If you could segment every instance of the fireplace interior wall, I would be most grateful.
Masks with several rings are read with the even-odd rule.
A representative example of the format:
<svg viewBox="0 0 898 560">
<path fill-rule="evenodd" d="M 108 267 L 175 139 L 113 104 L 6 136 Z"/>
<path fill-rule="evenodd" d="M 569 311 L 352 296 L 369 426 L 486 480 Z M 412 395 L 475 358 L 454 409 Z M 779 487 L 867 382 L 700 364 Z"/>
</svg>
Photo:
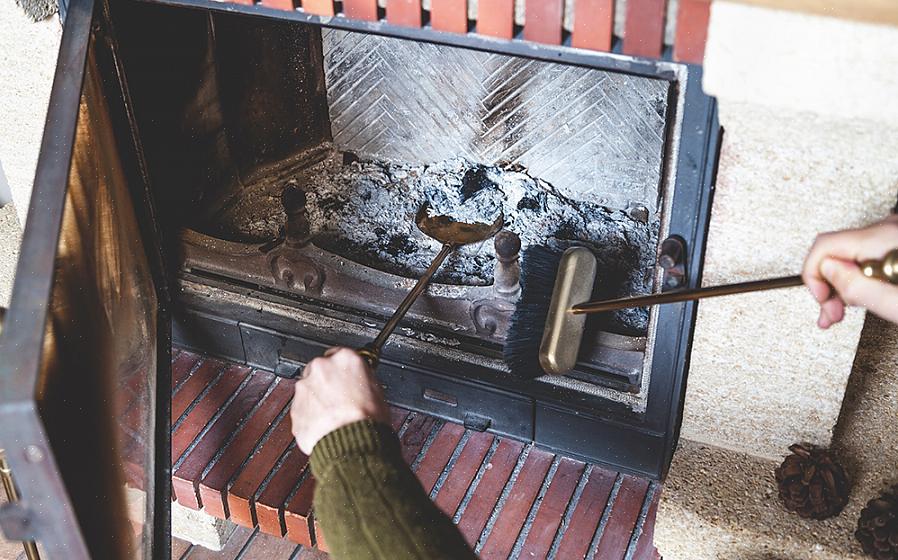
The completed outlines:
<svg viewBox="0 0 898 560">
<path fill-rule="evenodd" d="M 114 9 L 114 20 L 137 133 L 156 200 L 173 285 L 178 287 L 174 336 L 178 343 L 271 370 L 302 364 L 328 344 L 362 345 L 377 329 L 339 305 L 320 306 L 303 295 L 277 289 L 260 289 L 251 274 L 237 279 L 182 267 L 186 249 L 181 232 L 186 228 L 231 243 L 245 241 L 222 228 L 216 213 L 248 186 L 321 146 L 352 147 L 351 142 L 339 139 L 334 121 L 336 85 L 329 65 L 326 34 L 335 32 L 313 24 L 210 10 L 180 9 L 157 2 L 134 2 Z M 665 471 L 678 414 L 665 411 L 679 389 L 679 377 L 661 377 L 652 402 L 648 377 L 602 380 L 597 391 L 581 391 L 576 378 L 562 384 L 510 379 L 502 370 L 500 346 L 462 335 L 460 346 L 448 347 L 409 335 L 402 339 L 402 356 L 386 354 L 381 377 L 395 403 L 611 464 L 623 470 L 658 477 Z M 658 182 L 644 186 L 648 196 L 598 201 L 621 213 L 648 211 L 659 223 L 659 236 L 666 235 L 677 184 L 679 130 L 685 84 L 669 66 L 636 74 L 613 74 L 617 90 L 640 80 L 659 97 L 645 102 L 662 124 L 645 128 L 657 135 L 642 170 Z M 688 325 L 662 349 L 673 362 L 659 367 L 682 372 L 691 325 L 689 306 L 666 319 L 668 325 Z M 712 113 L 703 100 L 696 108 L 697 127 L 708 126 Z M 683 234 L 688 241 L 700 241 L 690 254 L 701 251 L 702 217 L 694 231 Z M 704 163 L 691 166 L 697 184 L 708 180 Z M 659 271 L 651 265 L 646 271 L 653 289 L 658 289 Z M 696 186 L 679 196 L 707 202 Z M 709 147 L 698 145 L 699 161 L 707 161 Z M 656 369 L 643 353 L 639 369 Z M 432 395 L 451 395 L 455 403 L 434 399 Z M 694 283 L 699 264 L 689 264 Z M 651 348 L 655 342 L 643 339 L 643 348 Z M 589 68 L 588 61 L 571 68 Z"/>
</svg>

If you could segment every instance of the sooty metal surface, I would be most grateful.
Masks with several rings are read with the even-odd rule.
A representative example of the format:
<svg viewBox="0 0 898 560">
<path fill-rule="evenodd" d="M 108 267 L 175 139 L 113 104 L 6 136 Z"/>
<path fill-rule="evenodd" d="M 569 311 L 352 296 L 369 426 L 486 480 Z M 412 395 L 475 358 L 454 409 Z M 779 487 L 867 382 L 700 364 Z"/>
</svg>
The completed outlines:
<svg viewBox="0 0 898 560">
<path fill-rule="evenodd" d="M 337 147 L 369 158 L 428 163 L 458 157 L 489 165 L 507 161 L 525 166 L 531 175 L 551 183 L 566 196 L 620 209 L 636 204 L 657 210 L 670 82 L 614 73 L 588 68 L 338 30 L 323 29 L 324 59 L 332 133 Z"/>
<path fill-rule="evenodd" d="M 532 245 L 548 246 L 561 252 L 570 245 L 585 245 L 595 253 L 602 271 L 602 281 L 598 282 L 594 299 L 651 293 L 661 216 L 638 206 L 626 212 L 563 196 L 554 186 L 531 176 L 519 166 L 510 169 L 478 165 L 459 157 L 426 165 L 411 165 L 396 161 L 345 161 L 345 155 L 321 147 L 316 148 L 303 167 L 285 169 L 247 185 L 220 213 L 216 233 L 227 239 L 266 241 L 277 238 L 287 219 L 281 196 L 286 184 L 304 192 L 301 210 L 306 213 L 313 242 L 321 248 L 365 266 L 408 278 L 420 277 L 442 245 L 422 233 L 415 225 L 414 216 L 421 205 L 427 202 L 435 211 L 469 223 L 490 223 L 500 211 L 505 219 L 505 228 L 519 236 L 523 248 Z M 450 256 L 434 278 L 440 283 L 483 286 L 492 284 L 496 261 L 492 241 L 464 246 Z M 590 323 L 623 334 L 644 336 L 648 327 L 648 310 L 635 308 L 592 319 Z"/>
</svg>

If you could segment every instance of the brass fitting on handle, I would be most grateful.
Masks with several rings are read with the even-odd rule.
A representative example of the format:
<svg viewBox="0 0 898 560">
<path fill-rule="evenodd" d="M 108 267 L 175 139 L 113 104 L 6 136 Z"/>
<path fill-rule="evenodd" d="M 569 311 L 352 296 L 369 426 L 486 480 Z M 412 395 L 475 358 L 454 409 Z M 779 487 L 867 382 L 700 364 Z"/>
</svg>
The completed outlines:
<svg viewBox="0 0 898 560">
<path fill-rule="evenodd" d="M 12 476 L 11 469 L 6 459 L 4 450 L 0 448 L 0 479 L 8 500 L 11 503 L 20 501 Z M 41 560 L 38 551 L 35 541 L 23 541 L 23 546 L 26 558 L 29 560 Z M 3 315 L 0 315 L 1 320 Z"/>
<path fill-rule="evenodd" d="M 867 277 L 885 281 L 892 284 L 898 284 L 898 249 L 894 249 L 888 253 L 881 259 L 863 261 L 858 264 L 863 274 Z"/>
</svg>

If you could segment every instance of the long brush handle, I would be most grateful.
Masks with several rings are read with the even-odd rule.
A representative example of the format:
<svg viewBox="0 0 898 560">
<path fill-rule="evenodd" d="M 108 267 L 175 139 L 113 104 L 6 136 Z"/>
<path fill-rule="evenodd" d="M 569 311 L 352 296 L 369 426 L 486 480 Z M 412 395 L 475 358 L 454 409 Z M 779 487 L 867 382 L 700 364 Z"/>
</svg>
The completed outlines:
<svg viewBox="0 0 898 560">
<path fill-rule="evenodd" d="M 693 289 L 642 296 L 628 297 L 604 301 L 582 303 L 569 308 L 572 314 L 582 314 L 597 313 L 629 308 L 702 299 L 713 297 L 798 286 L 803 283 L 800 275 L 791 276 L 702 288 Z M 894 249 L 886 254 L 882 259 L 873 259 L 859 262 L 858 265 L 865 276 L 898 285 L 898 249 Z"/>
<path fill-rule="evenodd" d="M 803 283 L 800 275 L 790 276 L 731 284 L 718 286 L 692 289 L 642 296 L 628 297 L 611 300 L 585 303 L 573 306 L 570 310 L 572 314 L 590 314 L 636 307 L 643 307 L 651 305 L 695 300 L 721 296 L 799 286 Z"/>
</svg>

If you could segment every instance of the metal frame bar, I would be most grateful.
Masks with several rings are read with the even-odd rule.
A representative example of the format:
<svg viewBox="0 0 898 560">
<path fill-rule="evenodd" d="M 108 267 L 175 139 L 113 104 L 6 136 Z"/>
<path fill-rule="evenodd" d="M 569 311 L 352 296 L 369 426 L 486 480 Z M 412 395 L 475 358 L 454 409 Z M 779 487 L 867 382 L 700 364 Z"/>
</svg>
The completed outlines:
<svg viewBox="0 0 898 560">
<path fill-rule="evenodd" d="M 5 529 L 18 524 L 29 528 L 29 538 L 39 541 L 50 558 L 89 559 L 89 553 L 52 452 L 35 398 L 36 386 L 41 365 L 43 345 L 68 180 L 95 5 L 93 0 L 75 0 L 67 5 L 66 18 L 50 100 L 21 250 L 5 329 L 0 337 L 0 401 L 0 438 L 13 472 L 29 474 L 17 478 L 22 501 L 4 505 L 0 519 Z"/>
<path fill-rule="evenodd" d="M 418 28 L 393 25 L 384 20 L 375 22 L 351 19 L 341 15 L 331 17 L 314 15 L 298 10 L 286 11 L 259 5 L 249 5 L 211 0 L 133 0 L 141 2 L 294 21 L 324 27 L 393 37 L 519 56 L 553 62 L 561 62 L 628 74 L 674 81 L 679 80 L 679 71 L 684 65 L 667 61 L 633 57 L 615 52 L 590 51 L 563 46 L 547 45 L 518 39 L 506 40 L 472 33 L 460 34 L 438 31 L 428 26 Z"/>
<path fill-rule="evenodd" d="M 100 5 L 92 0 L 61 0 L 60 15 L 64 28 L 22 247 L 23 258 L 19 260 L 6 329 L 0 337 L 0 418 L 0 441 L 5 448 L 13 471 L 29 473 L 16 479 L 23 499 L 15 504 L 5 504 L 0 519 L 5 529 L 28 528 L 20 537 L 38 540 L 50 558 L 90 559 L 90 555 L 48 439 L 35 396 L 40 369 L 62 218 L 64 209 L 88 51 L 100 32 L 106 40 L 113 36 L 108 3 Z M 158 242 L 160 238 L 136 127 L 133 122 L 127 86 L 121 73 L 113 39 L 96 45 L 103 73 L 114 78 L 105 82 L 107 93 L 115 99 L 109 106 L 117 127 L 127 126 L 130 135 L 121 140 L 123 160 L 141 232 L 145 240 L 159 304 L 155 433 L 153 546 L 152 557 L 167 560 L 170 554 L 170 434 L 169 425 L 170 327 L 167 276 Z"/>
</svg>

